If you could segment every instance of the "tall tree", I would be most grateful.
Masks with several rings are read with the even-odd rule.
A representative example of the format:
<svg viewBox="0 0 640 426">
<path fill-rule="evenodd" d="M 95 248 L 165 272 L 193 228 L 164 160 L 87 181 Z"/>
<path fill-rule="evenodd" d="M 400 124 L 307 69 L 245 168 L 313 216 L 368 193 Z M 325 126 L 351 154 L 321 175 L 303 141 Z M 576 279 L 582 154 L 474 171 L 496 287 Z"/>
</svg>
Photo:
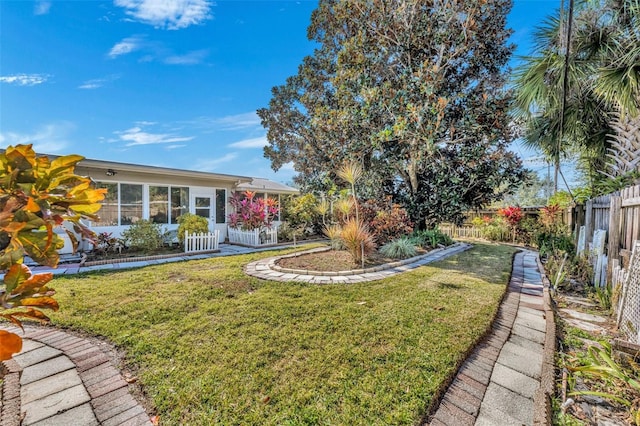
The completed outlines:
<svg viewBox="0 0 640 426">
<path fill-rule="evenodd" d="M 274 88 L 269 106 L 258 111 L 270 142 L 264 152 L 275 170 L 292 161 L 302 180 L 317 182 L 328 177 L 331 181 L 339 165 L 350 159 L 360 162 L 368 176 L 370 185 L 401 193 L 408 203 L 420 207 L 413 210 L 412 219 L 419 224 L 438 208 L 438 203 L 425 201 L 420 193 L 430 175 L 429 168 L 457 152 L 489 155 L 510 165 L 501 171 L 518 173 L 521 169 L 516 159 L 506 153 L 506 144 L 512 137 L 507 111 L 510 104 L 510 94 L 504 89 L 506 64 L 513 49 L 505 42 L 511 32 L 505 28 L 506 16 L 511 6 L 511 0 L 368 0 L 323 0 L 313 14 L 307 37 L 319 45 L 311 56 L 304 58 L 297 75 L 290 77 L 285 84 Z"/>
</svg>

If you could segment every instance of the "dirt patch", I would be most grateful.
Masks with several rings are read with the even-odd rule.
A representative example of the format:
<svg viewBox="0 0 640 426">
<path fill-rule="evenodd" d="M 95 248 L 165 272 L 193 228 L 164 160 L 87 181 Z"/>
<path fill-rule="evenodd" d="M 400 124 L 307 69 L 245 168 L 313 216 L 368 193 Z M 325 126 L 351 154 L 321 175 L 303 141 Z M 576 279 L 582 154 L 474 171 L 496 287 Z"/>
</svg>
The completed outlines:
<svg viewBox="0 0 640 426">
<path fill-rule="evenodd" d="M 362 268 L 362 264 L 355 264 L 351 255 L 346 250 L 332 250 L 321 252 L 304 254 L 299 256 L 279 259 L 276 264 L 282 268 L 327 272 L 333 272 L 357 269 Z M 373 267 L 392 262 L 397 261 L 397 259 L 392 259 L 384 256 L 377 252 L 375 252 L 365 260 L 365 268 Z M 419 251 L 418 256 L 427 253 L 427 251 Z"/>
</svg>

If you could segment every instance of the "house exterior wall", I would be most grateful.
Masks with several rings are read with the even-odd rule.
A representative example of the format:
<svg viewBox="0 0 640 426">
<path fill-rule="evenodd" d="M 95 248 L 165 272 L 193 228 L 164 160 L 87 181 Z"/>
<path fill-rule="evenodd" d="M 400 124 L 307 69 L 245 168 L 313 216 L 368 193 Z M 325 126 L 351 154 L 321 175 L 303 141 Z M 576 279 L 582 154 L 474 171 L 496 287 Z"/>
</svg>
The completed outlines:
<svg viewBox="0 0 640 426">
<path fill-rule="evenodd" d="M 206 204 L 207 198 L 210 205 L 208 212 L 211 232 L 217 228 L 220 232 L 220 240 L 223 241 L 227 236 L 227 215 L 230 208 L 227 201 L 235 186 L 231 178 L 227 180 L 220 180 L 160 173 L 139 172 L 128 170 L 115 170 L 106 168 L 86 167 L 80 163 L 76 168 L 76 174 L 88 176 L 101 187 L 105 184 L 112 186 L 116 184 L 121 196 L 104 205 L 103 209 L 110 209 L 109 218 L 114 219 L 113 203 L 117 203 L 115 218 L 117 224 L 103 224 L 96 222 L 89 224 L 96 233 L 112 233 L 114 237 L 120 237 L 123 231 L 129 227 L 129 222 L 139 219 L 150 219 L 153 215 L 153 203 L 150 197 L 150 190 L 154 187 L 168 187 L 168 196 L 172 197 L 170 188 L 188 188 L 188 213 L 207 214 Z M 141 197 L 132 202 L 129 206 L 124 206 L 121 202 L 123 185 L 128 185 L 128 188 L 141 188 Z M 158 223 L 166 230 L 177 230 L 178 223 Z M 224 214 L 220 214 L 220 201 L 223 197 L 225 205 Z M 126 217 L 125 209 L 135 209 L 136 213 Z M 169 216 L 171 216 L 172 205 L 170 198 L 168 202 Z M 196 201 L 200 202 L 202 208 L 197 208 Z M 175 218 L 171 217 L 167 221 L 175 222 Z M 224 190 L 224 196 L 221 195 Z"/>
</svg>

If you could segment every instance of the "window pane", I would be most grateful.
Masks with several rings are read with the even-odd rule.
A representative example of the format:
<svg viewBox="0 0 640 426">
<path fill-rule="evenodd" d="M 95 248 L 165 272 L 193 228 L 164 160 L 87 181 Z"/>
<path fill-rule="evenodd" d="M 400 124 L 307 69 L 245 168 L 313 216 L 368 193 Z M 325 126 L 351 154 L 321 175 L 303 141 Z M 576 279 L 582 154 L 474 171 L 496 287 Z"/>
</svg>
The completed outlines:
<svg viewBox="0 0 640 426">
<path fill-rule="evenodd" d="M 168 187 L 149 186 L 149 218 L 152 222 L 160 224 L 168 224 L 168 208 L 169 204 L 168 199 Z"/>
<path fill-rule="evenodd" d="M 226 190 L 222 189 L 216 189 L 216 223 L 222 224 L 226 222 Z"/>
<path fill-rule="evenodd" d="M 208 219 L 211 217 L 211 197 L 195 197 L 195 214 L 199 216 L 204 217 Z"/>
<path fill-rule="evenodd" d="M 178 224 L 178 218 L 189 211 L 189 188 L 185 187 L 171 187 L 171 224 Z"/>
<path fill-rule="evenodd" d="M 196 197 L 195 200 L 196 204 L 196 208 L 205 207 L 210 207 L 211 201 L 209 197 Z"/>
<path fill-rule="evenodd" d="M 134 184 L 120 184 L 121 225 L 129 225 L 136 222 L 142 218 L 142 185 Z"/>
<path fill-rule="evenodd" d="M 104 188 L 108 190 L 102 203 L 102 207 L 98 212 L 99 220 L 93 224 L 96 226 L 118 226 L 118 183 L 113 183 L 97 182 L 97 188 Z"/>
</svg>

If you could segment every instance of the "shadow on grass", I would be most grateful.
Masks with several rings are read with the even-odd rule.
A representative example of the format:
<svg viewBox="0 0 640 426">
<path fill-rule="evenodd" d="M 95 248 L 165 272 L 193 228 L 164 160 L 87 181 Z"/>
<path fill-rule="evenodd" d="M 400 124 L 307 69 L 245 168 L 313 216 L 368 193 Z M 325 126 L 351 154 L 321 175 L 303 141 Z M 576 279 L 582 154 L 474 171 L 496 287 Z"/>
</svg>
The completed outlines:
<svg viewBox="0 0 640 426">
<path fill-rule="evenodd" d="M 434 263 L 429 265 L 437 268 L 454 273 L 460 273 L 477 278 L 488 281 L 492 284 L 499 285 L 506 285 L 510 275 L 510 271 L 504 275 L 504 280 L 489 279 L 495 277 L 496 267 L 504 257 L 510 253 L 512 256 L 519 251 L 516 247 L 487 242 L 479 242 L 473 241 L 471 249 Z M 461 262 L 460 258 L 464 258 L 464 263 Z"/>
</svg>

